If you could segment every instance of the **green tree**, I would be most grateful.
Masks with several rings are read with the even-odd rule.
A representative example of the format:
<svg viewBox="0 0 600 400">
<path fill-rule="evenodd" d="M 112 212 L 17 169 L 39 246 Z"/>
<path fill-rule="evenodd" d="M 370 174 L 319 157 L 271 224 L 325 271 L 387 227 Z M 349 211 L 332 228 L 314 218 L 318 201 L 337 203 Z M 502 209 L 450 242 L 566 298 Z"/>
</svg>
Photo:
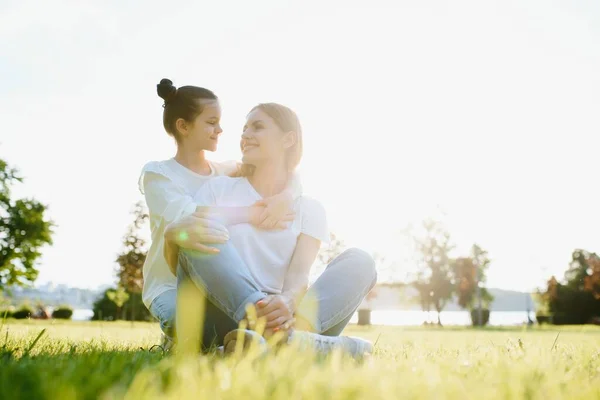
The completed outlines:
<svg viewBox="0 0 600 400">
<path fill-rule="evenodd" d="M 139 231 L 148 219 L 148 215 L 142 202 L 136 203 L 132 212 L 134 219 L 133 223 L 129 227 L 123 239 L 123 251 L 118 254 L 116 261 L 118 264 L 117 274 L 119 285 L 125 289 L 128 294 L 141 294 L 143 286 L 143 266 L 146 259 L 147 253 L 145 249 L 146 241 L 139 236 Z M 136 321 L 136 310 L 134 305 L 131 310 L 132 314 L 131 319 Z"/>
<path fill-rule="evenodd" d="M 144 305 L 142 301 L 141 294 L 134 293 L 129 295 L 129 299 L 126 301 L 119 307 L 109 298 L 109 294 L 119 289 L 112 288 L 104 291 L 93 304 L 93 308 L 94 314 L 91 320 L 116 320 L 121 319 L 125 316 L 134 314 L 130 311 L 135 308 L 136 309 L 135 318 L 136 321 L 152 321 L 153 318 L 148 310 Z"/>
<path fill-rule="evenodd" d="M 153 319 L 143 303 L 141 295 L 143 286 L 143 266 L 147 255 L 146 248 L 146 241 L 139 236 L 139 232 L 148 219 L 148 215 L 143 204 L 139 202 L 134 205 L 132 213 L 134 218 L 123 238 L 123 249 L 117 256 L 116 261 L 118 265 L 116 269 L 117 288 L 107 289 L 96 301 L 93 307 L 94 313 L 93 320 L 111 320 L 124 319 L 133 321 L 148 320 Z"/>
<path fill-rule="evenodd" d="M 450 242 L 450 235 L 439 222 L 431 220 L 427 220 L 423 222 L 424 234 L 420 237 L 413 236 L 419 257 L 419 269 L 416 279 L 410 284 L 418 290 L 421 304 L 424 311 L 428 311 L 432 305 L 438 313 L 438 324 L 441 325 L 440 313 L 444 308 L 453 295 L 454 289 L 454 285 L 452 273 L 452 261 L 450 257 L 450 252 L 454 249 Z"/>
<path fill-rule="evenodd" d="M 126 290 L 120 286 L 116 289 L 111 289 L 106 292 L 106 295 L 110 301 L 111 301 L 116 305 L 117 309 L 117 315 L 119 315 L 122 308 L 124 304 L 128 301 L 130 297 Z"/>
<path fill-rule="evenodd" d="M 36 261 L 41 254 L 40 249 L 47 244 L 52 244 L 52 231 L 53 223 L 45 217 L 46 206 L 33 199 L 11 199 L 11 188 L 14 184 L 23 182 L 23 178 L 19 174 L 18 169 L 10 168 L 6 162 L 0 158 L 0 291 L 11 285 L 26 285 L 34 282 L 38 275 L 38 271 L 36 267 Z"/>
</svg>

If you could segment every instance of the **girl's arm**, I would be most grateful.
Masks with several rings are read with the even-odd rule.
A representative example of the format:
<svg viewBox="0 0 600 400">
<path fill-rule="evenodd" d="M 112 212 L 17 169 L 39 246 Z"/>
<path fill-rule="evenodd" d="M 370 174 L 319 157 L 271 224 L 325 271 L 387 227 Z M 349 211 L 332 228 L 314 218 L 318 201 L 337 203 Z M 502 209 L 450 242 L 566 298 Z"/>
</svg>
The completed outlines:
<svg viewBox="0 0 600 400">
<path fill-rule="evenodd" d="M 281 193 L 277 195 L 263 199 L 255 204 L 264 207 L 262 212 L 257 221 L 258 225 L 255 225 L 262 229 L 273 229 L 279 226 L 284 217 L 292 211 L 295 200 L 301 196 L 303 191 L 299 174 L 296 172 L 291 177 L 287 188 Z"/>
<path fill-rule="evenodd" d="M 151 214 L 159 216 L 168 224 L 196 213 L 201 213 L 216 219 L 226 226 L 244 223 L 250 223 L 258 227 L 260 217 L 264 212 L 266 207 L 258 204 L 246 207 L 209 207 L 215 203 L 199 201 L 184 192 L 166 176 L 151 172 L 145 172 L 143 179 L 143 190 L 148 208 Z M 293 213 L 286 210 L 273 228 L 284 228 L 287 222 L 293 219 Z M 226 235 L 227 229 L 220 229 Z"/>
<path fill-rule="evenodd" d="M 229 226 L 244 223 L 249 223 L 257 227 L 261 228 L 260 219 L 266 208 L 258 204 L 253 204 L 255 205 L 244 207 L 225 207 L 203 206 L 198 206 L 196 209 L 196 213 L 205 215 L 206 217 L 214 219 L 226 226 Z M 288 211 L 282 215 L 270 229 L 284 229 L 287 227 L 287 223 L 294 220 L 295 214 Z"/>
<path fill-rule="evenodd" d="M 164 232 L 164 240 L 163 255 L 172 273 L 176 276 L 176 271 L 178 260 L 178 255 L 180 247 L 194 250 L 210 254 L 214 254 L 219 253 L 219 249 L 207 245 L 214 244 L 225 243 L 229 238 L 227 231 L 220 222 L 200 212 L 196 212 L 189 216 L 182 218 L 167 225 Z"/>
</svg>

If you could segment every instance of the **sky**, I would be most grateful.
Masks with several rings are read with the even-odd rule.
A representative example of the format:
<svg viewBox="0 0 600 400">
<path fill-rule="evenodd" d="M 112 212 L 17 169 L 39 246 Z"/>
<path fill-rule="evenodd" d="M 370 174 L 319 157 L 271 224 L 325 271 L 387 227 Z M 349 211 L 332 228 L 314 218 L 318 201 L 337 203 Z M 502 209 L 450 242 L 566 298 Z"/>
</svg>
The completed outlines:
<svg viewBox="0 0 600 400">
<path fill-rule="evenodd" d="M 553 274 L 561 277 L 575 248 L 600 251 L 599 174 L 597 150 L 600 138 L 600 3 L 594 0 L 346 1 L 171 1 L 54 1 L 0 0 L 0 158 L 19 168 L 26 180 L 14 190 L 18 196 L 31 196 L 48 205 L 48 215 L 56 223 L 53 247 L 43 248 L 38 283 L 52 282 L 90 288 L 114 282 L 115 260 L 135 202 L 143 199 L 136 183 L 145 162 L 173 157 L 176 145 L 162 128 L 162 101 L 155 93 L 160 78 L 170 78 L 176 86 L 193 85 L 211 88 L 221 99 L 224 131 L 213 160 L 240 159 L 238 143 L 246 113 L 259 102 L 275 101 L 295 109 L 303 125 L 305 149 L 300 169 L 306 193 L 324 203 L 331 229 L 348 244 L 382 254 L 401 276 L 413 271 L 401 231 L 429 216 L 440 217 L 456 243 L 456 255 L 464 254 L 474 242 L 488 251 L 492 262 L 488 274 L 488 287 L 532 291 Z"/>
</svg>

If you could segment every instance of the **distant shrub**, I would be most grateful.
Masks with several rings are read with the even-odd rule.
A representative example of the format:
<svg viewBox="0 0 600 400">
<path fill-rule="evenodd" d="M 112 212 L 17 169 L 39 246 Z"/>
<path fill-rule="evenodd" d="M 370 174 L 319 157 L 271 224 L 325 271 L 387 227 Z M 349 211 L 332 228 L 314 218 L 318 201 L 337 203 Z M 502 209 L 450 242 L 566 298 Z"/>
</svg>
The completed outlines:
<svg viewBox="0 0 600 400">
<path fill-rule="evenodd" d="M 19 319 L 26 319 L 31 317 L 33 313 L 32 309 L 28 307 L 25 306 L 23 307 L 13 313 L 12 318 Z"/>
<path fill-rule="evenodd" d="M 552 317 L 552 324 L 557 325 L 579 325 L 588 323 L 589 321 L 583 313 L 571 313 L 555 312 Z"/>
<path fill-rule="evenodd" d="M 490 315 L 490 310 L 488 309 L 482 309 L 482 320 L 484 321 L 478 321 L 479 315 L 479 309 L 472 309 L 470 315 L 471 313 L 471 317 L 472 325 L 475 326 L 484 326 L 488 324 Z"/>
<path fill-rule="evenodd" d="M 0 310 L 0 319 L 5 319 L 3 318 L 9 319 L 7 318 L 12 318 L 13 314 L 13 312 L 12 311 L 7 309 L 2 309 L 4 310 Z"/>
<path fill-rule="evenodd" d="M 53 319 L 64 319 L 66 320 L 71 319 L 74 310 L 69 307 L 59 307 L 53 311 L 52 316 Z"/>
<path fill-rule="evenodd" d="M 537 313 L 536 316 L 536 320 L 538 324 L 550 324 L 554 321 L 552 321 L 552 316 L 550 315 L 545 314 L 541 313 Z"/>
</svg>

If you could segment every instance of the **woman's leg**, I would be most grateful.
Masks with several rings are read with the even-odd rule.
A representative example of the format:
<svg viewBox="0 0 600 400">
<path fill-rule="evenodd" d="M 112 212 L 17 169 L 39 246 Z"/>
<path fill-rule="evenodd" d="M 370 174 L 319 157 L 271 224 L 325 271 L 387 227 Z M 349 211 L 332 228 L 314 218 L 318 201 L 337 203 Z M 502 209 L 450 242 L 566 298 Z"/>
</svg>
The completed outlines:
<svg viewBox="0 0 600 400">
<path fill-rule="evenodd" d="M 328 336 L 339 336 L 363 300 L 376 283 L 377 275 L 373 258 L 363 250 L 352 248 L 345 251 L 333 260 L 327 267 L 323 273 L 311 287 L 300 303 L 296 313 L 298 330 L 308 330 Z"/>
<path fill-rule="evenodd" d="M 205 304 L 205 317 L 203 333 L 203 343 L 205 347 L 216 344 L 221 345 L 225 334 L 231 330 L 237 328 L 239 322 L 245 317 L 247 304 L 254 304 L 266 296 L 258 287 L 248 268 L 231 244 L 227 243 L 222 245 L 216 245 L 221 253 L 211 255 L 188 250 L 180 250 L 179 255 L 178 280 L 178 291 L 186 281 L 191 282 L 206 299 Z"/>
</svg>

